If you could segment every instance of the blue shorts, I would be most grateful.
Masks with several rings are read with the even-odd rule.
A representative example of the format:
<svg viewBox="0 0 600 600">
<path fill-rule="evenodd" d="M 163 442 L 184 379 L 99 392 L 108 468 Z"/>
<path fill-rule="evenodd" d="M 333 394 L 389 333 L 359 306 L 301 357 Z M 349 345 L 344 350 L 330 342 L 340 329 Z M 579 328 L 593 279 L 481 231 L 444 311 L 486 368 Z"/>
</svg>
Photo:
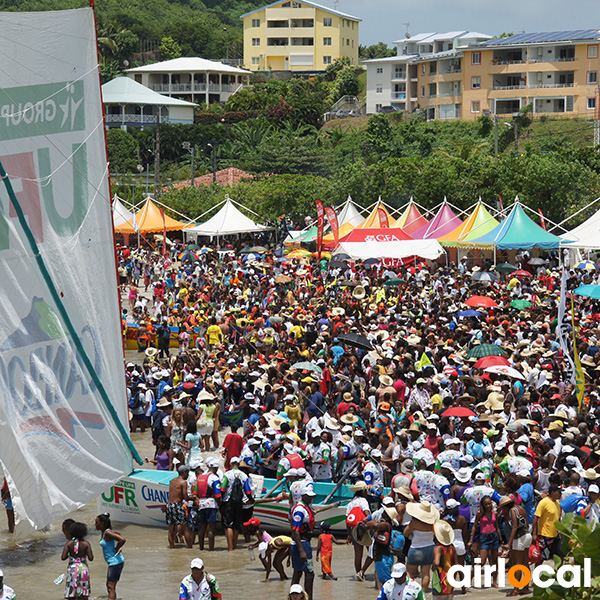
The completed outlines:
<svg viewBox="0 0 600 600">
<path fill-rule="evenodd" d="M 312 570 L 312 549 L 309 540 L 302 540 L 302 546 L 308 558 L 307 562 L 302 561 L 300 558 L 300 550 L 298 544 L 292 544 L 290 552 L 292 565 L 293 569 L 297 571 L 308 571 L 310 566 Z"/>
<path fill-rule="evenodd" d="M 500 540 L 497 531 L 493 533 L 481 534 L 480 545 L 480 550 L 485 550 L 498 549 L 500 546 Z"/>
<path fill-rule="evenodd" d="M 6 510 L 14 510 L 12 500 L 9 496 L 8 498 L 4 500 L 4 505 Z"/>
<path fill-rule="evenodd" d="M 211 523 L 216 523 L 218 515 L 217 508 L 206 508 L 198 511 L 198 521 L 200 524 Z"/>
<path fill-rule="evenodd" d="M 407 556 L 406 563 L 408 565 L 418 566 L 431 565 L 433 564 L 433 557 L 435 545 L 419 548 L 410 548 Z"/>
<path fill-rule="evenodd" d="M 391 578 L 391 574 L 392 568 L 394 564 L 395 558 L 393 555 L 383 555 L 382 560 L 374 562 L 377 576 L 381 584 L 383 584 Z"/>
<path fill-rule="evenodd" d="M 124 566 L 124 562 L 119 563 L 121 564 L 113 565 L 108 567 L 107 582 L 119 582 Z"/>
</svg>

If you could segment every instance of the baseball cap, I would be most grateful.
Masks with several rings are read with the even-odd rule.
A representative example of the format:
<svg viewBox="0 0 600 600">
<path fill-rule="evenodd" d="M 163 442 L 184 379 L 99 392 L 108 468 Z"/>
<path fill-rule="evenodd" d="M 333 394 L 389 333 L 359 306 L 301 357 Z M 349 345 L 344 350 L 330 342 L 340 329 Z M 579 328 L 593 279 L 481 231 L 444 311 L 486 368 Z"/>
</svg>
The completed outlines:
<svg viewBox="0 0 600 600">
<path fill-rule="evenodd" d="M 238 456 L 234 457 L 231 457 L 229 461 L 231 463 L 240 463 L 240 457 Z"/>
<path fill-rule="evenodd" d="M 485 480 L 485 476 L 482 472 L 478 472 L 474 477 L 475 480 Z"/>
<path fill-rule="evenodd" d="M 198 459 L 191 461 L 189 464 L 189 466 L 191 470 L 195 470 L 201 467 L 202 463 L 202 459 Z"/>
<path fill-rule="evenodd" d="M 474 431 L 475 430 L 471 427 L 467 427 L 464 431 L 465 434 L 472 434 Z"/>
<path fill-rule="evenodd" d="M 440 469 L 444 469 L 453 470 L 453 468 L 450 462 L 446 461 L 440 465 Z"/>
<path fill-rule="evenodd" d="M 600 489 L 598 485 L 594 484 L 591 484 L 588 489 L 588 493 L 600 493 Z M 1 574 L 1 570 L 0 572 Z"/>
<path fill-rule="evenodd" d="M 382 502 L 383 506 L 394 506 L 394 502 L 392 498 L 388 496 L 387 496 L 383 498 Z"/>
<path fill-rule="evenodd" d="M 294 468 L 289 468 L 284 474 L 285 477 L 292 476 L 298 476 L 298 470 Z"/>
<path fill-rule="evenodd" d="M 261 522 L 258 518 L 252 518 L 246 522 L 243 523 L 244 526 L 260 526 Z"/>
<path fill-rule="evenodd" d="M 398 563 L 394 565 L 394 566 L 391 574 L 392 578 L 398 578 L 398 579 L 404 576 L 406 572 L 406 568 L 405 564 L 401 563 Z"/>
<path fill-rule="evenodd" d="M 297 593 L 302 594 L 304 591 L 302 585 L 298 584 L 293 584 L 290 588 L 290 594 L 295 593 Z"/>
<path fill-rule="evenodd" d="M 451 509 L 455 508 L 460 506 L 460 502 L 452 498 L 451 498 L 447 500 L 446 504 L 446 508 Z"/>
<path fill-rule="evenodd" d="M 301 495 L 312 496 L 316 496 L 315 492 L 314 492 L 312 484 L 306 484 L 302 486 L 302 488 Z"/>
<path fill-rule="evenodd" d="M 204 564 L 203 560 L 199 558 L 196 558 L 191 561 L 190 569 L 202 569 L 204 568 Z"/>
<path fill-rule="evenodd" d="M 219 466 L 219 462 L 216 458 L 210 457 L 206 460 L 206 464 L 208 468 L 218 468 Z"/>
</svg>

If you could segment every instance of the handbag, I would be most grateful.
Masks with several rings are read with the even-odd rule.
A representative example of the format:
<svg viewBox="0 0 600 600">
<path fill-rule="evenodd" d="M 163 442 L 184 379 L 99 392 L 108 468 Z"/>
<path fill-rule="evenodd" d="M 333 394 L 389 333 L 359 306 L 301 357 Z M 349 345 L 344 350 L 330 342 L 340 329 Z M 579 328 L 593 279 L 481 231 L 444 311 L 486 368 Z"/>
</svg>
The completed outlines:
<svg viewBox="0 0 600 600">
<path fill-rule="evenodd" d="M 385 546 L 389 546 L 390 540 L 390 532 L 384 531 L 378 531 L 375 537 L 375 542 Z"/>
<path fill-rule="evenodd" d="M 542 552 L 540 546 L 539 541 L 535 540 L 531 545 L 529 549 L 529 562 L 533 564 L 538 564 L 543 562 Z"/>
</svg>

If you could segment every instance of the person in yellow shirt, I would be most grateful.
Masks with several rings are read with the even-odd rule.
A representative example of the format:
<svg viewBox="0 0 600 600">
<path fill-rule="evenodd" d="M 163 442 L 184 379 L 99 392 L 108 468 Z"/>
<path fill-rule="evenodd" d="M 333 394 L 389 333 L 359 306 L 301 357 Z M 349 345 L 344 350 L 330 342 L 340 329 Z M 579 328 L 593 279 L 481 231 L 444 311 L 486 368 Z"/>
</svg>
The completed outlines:
<svg viewBox="0 0 600 600">
<path fill-rule="evenodd" d="M 289 333 L 291 338 L 293 333 L 294 336 L 294 340 L 297 342 L 303 337 L 305 332 L 305 328 L 302 326 L 298 320 L 294 320 L 293 325 L 290 329 Z"/>
<path fill-rule="evenodd" d="M 209 326 L 206 331 L 206 340 L 209 347 L 211 348 L 223 342 L 223 334 L 222 330 L 216 323 L 215 317 L 211 317 Z"/>
<path fill-rule="evenodd" d="M 439 392 L 439 388 L 437 384 L 431 384 L 431 392 L 432 394 L 430 399 L 432 404 L 432 410 L 435 414 L 440 411 L 442 407 L 442 397 Z"/>
<path fill-rule="evenodd" d="M 537 506 L 532 526 L 532 536 L 534 542 L 538 541 L 542 550 L 542 554 L 545 560 L 555 555 L 562 557 L 561 542 L 555 523 L 561 519 L 561 509 L 559 501 L 561 496 L 561 491 L 559 485 L 553 484 L 549 486 L 548 496 L 542 499 Z"/>
</svg>

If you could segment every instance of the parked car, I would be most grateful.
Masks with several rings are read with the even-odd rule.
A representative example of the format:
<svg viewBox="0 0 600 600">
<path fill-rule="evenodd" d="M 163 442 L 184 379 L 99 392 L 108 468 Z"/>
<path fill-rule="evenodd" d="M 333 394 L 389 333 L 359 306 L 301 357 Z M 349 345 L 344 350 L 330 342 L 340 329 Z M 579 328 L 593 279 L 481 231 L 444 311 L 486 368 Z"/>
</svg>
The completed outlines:
<svg viewBox="0 0 600 600">
<path fill-rule="evenodd" d="M 388 114 L 396 112 L 399 112 L 397 108 L 394 106 L 391 105 L 387 106 L 383 106 L 381 107 L 379 112 L 383 113 Z"/>
</svg>

